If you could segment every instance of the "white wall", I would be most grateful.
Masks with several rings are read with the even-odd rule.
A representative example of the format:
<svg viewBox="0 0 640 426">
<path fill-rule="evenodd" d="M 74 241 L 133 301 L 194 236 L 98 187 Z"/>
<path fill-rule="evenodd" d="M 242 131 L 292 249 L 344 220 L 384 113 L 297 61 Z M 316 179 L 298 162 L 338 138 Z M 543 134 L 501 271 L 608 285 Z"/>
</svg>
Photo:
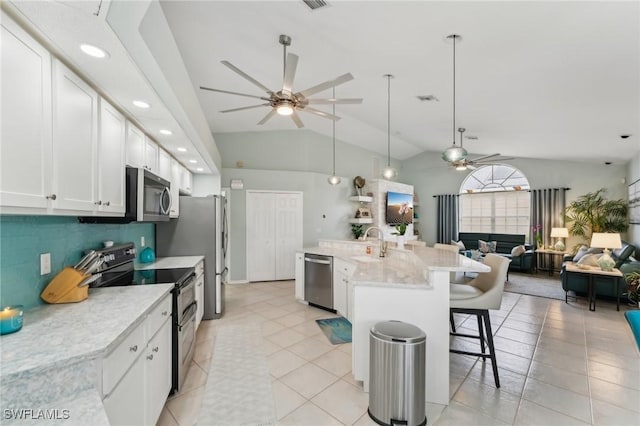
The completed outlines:
<svg viewBox="0 0 640 426">
<path fill-rule="evenodd" d="M 210 195 L 216 195 L 220 194 L 221 184 L 221 176 L 217 175 L 195 174 L 193 176 L 193 184 L 192 196 L 198 197 L 202 197 Z"/>
<path fill-rule="evenodd" d="M 627 176 L 626 183 L 627 185 L 632 183 L 639 179 L 640 179 L 640 153 L 634 157 L 629 161 L 627 169 Z M 633 244 L 637 247 L 640 248 L 640 224 L 630 224 L 628 232 L 628 239 L 627 241 Z M 636 251 L 636 257 L 640 255 L 640 250 Z"/>
</svg>

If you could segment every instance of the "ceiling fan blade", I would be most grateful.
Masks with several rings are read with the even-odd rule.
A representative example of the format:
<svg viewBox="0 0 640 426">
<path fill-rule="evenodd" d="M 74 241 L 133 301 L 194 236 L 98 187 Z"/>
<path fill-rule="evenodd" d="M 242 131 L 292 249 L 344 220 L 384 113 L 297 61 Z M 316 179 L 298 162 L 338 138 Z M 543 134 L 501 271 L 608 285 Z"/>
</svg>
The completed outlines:
<svg viewBox="0 0 640 426">
<path fill-rule="evenodd" d="M 264 104 L 261 104 L 257 105 L 242 107 L 231 109 L 223 110 L 218 112 L 225 113 L 232 112 L 250 109 L 257 108 L 265 106 L 270 106 L 269 102 Z"/>
<path fill-rule="evenodd" d="M 253 95 L 236 92 L 229 91 L 218 89 L 209 88 L 209 87 L 200 86 L 200 89 L 216 92 L 230 94 L 242 96 L 259 99 L 268 101 L 271 99 L 264 97 Z"/>
<path fill-rule="evenodd" d="M 262 120 L 261 120 L 256 124 L 261 125 L 262 125 L 266 123 L 269 119 L 275 115 L 276 111 L 277 110 L 273 109 L 267 113 L 263 118 Z"/>
<path fill-rule="evenodd" d="M 325 99 L 307 99 L 308 104 L 361 104 L 364 100 L 361 98 L 344 98 L 340 99 L 329 98 Z"/>
<path fill-rule="evenodd" d="M 307 112 L 326 118 L 336 121 L 340 120 L 340 117 L 334 115 L 317 109 L 308 107 L 304 107 L 303 109 L 298 109 L 301 111 Z"/>
<path fill-rule="evenodd" d="M 494 154 L 482 156 L 477 158 L 471 159 L 470 159 L 467 161 L 474 162 L 482 161 L 486 160 L 491 159 L 494 157 L 500 156 L 500 154 L 498 153 L 494 153 Z"/>
<path fill-rule="evenodd" d="M 305 126 L 295 111 L 290 116 L 298 128 L 301 128 Z"/>
<path fill-rule="evenodd" d="M 273 92 L 261 83 L 242 71 L 238 68 L 229 62 L 225 60 L 221 61 L 221 63 L 244 78 L 260 88 L 270 95 L 274 93 Z"/>
<path fill-rule="evenodd" d="M 331 80 L 324 82 L 312 87 L 296 93 L 296 95 L 302 95 L 303 97 L 307 97 L 318 92 L 334 87 L 349 81 L 355 78 L 349 73 L 348 73 Z"/>
<path fill-rule="evenodd" d="M 297 65 L 298 61 L 298 56 L 294 54 L 290 53 L 287 56 L 286 65 L 284 73 L 282 93 L 289 95 L 293 94 L 292 93 L 293 87 L 293 82 L 295 75 Z"/>
</svg>

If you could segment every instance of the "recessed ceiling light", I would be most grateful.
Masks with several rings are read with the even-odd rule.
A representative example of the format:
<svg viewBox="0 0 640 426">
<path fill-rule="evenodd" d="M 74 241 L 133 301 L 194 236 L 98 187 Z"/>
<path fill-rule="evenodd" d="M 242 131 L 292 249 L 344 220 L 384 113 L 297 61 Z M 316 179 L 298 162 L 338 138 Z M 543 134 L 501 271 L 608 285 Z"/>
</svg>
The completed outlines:
<svg viewBox="0 0 640 426">
<path fill-rule="evenodd" d="M 189 160 L 189 162 L 193 164 L 197 164 L 197 160 Z"/>
<path fill-rule="evenodd" d="M 97 58 L 104 58 L 108 56 L 107 52 L 100 48 L 89 44 L 80 44 L 80 49 L 86 54 L 92 57 Z"/>
<path fill-rule="evenodd" d="M 177 151 L 182 152 L 186 152 L 187 150 L 187 149 L 183 147 L 179 147 L 178 146 Z"/>
<path fill-rule="evenodd" d="M 159 133 L 163 134 L 164 135 L 171 135 L 174 133 L 171 131 L 166 129 L 162 129 L 158 131 L 160 132 Z"/>
<path fill-rule="evenodd" d="M 201 172 L 205 171 L 204 170 L 204 169 L 200 167 L 196 169 L 196 171 Z"/>
<path fill-rule="evenodd" d="M 133 103 L 133 105 L 137 106 L 137 107 L 145 109 L 150 108 L 150 104 L 146 102 L 138 100 L 135 100 L 131 103 Z"/>
</svg>

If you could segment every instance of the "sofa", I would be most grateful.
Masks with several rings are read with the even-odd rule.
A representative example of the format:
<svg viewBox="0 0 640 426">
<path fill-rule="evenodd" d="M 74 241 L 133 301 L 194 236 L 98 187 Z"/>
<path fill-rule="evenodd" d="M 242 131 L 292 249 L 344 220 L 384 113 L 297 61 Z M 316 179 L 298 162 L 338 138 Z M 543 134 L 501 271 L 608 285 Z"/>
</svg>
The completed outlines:
<svg viewBox="0 0 640 426">
<path fill-rule="evenodd" d="M 580 295 L 586 295 L 588 290 L 588 281 L 589 277 L 587 274 L 571 273 L 566 273 L 566 263 L 575 261 L 573 256 L 565 256 L 563 260 L 563 264 L 560 275 L 562 286 L 565 292 L 572 291 Z M 635 246 L 623 241 L 621 249 L 615 249 L 611 251 L 611 256 L 616 262 L 615 267 L 621 271 L 623 275 L 636 271 L 640 271 L 640 262 L 636 261 L 632 256 L 636 250 Z M 611 298 L 617 298 L 616 287 L 614 277 L 600 276 L 594 276 L 593 281 L 596 295 Z M 626 293 L 626 283 L 622 279 L 618 290 L 619 294 Z"/>
<path fill-rule="evenodd" d="M 462 242 L 467 250 L 479 250 L 478 241 L 481 240 L 489 242 L 496 241 L 496 254 L 506 257 L 510 259 L 509 271 L 517 271 L 532 272 L 534 265 L 534 252 L 528 244 L 525 244 L 525 234 L 509 234 L 487 233 L 465 232 L 458 233 L 458 240 Z M 513 248 L 522 244 L 525 248 L 525 252 L 518 256 L 511 256 Z"/>
</svg>

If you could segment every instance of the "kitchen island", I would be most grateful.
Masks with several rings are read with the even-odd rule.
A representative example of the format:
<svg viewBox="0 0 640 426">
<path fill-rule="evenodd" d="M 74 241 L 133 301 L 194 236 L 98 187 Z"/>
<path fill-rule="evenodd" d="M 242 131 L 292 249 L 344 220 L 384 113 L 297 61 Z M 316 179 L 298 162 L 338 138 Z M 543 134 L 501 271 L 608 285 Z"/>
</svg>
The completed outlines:
<svg viewBox="0 0 640 426">
<path fill-rule="evenodd" d="M 397 320 L 416 325 L 426 333 L 426 401 L 441 404 L 449 404 L 449 288 L 450 272 L 488 272 L 491 268 L 481 263 L 452 252 L 425 247 L 415 247 L 411 250 L 388 249 L 387 257 L 379 258 L 375 249 L 373 255 L 366 255 L 366 245 L 375 247 L 375 243 L 332 241 L 320 241 L 318 247 L 305 248 L 302 252 L 330 255 L 341 262 L 351 264 L 353 268 L 345 268 L 348 274 L 347 287 L 347 317 L 352 324 L 353 336 L 352 369 L 355 380 L 363 381 L 364 389 L 368 393 L 369 383 L 369 331 L 378 321 Z"/>
</svg>

